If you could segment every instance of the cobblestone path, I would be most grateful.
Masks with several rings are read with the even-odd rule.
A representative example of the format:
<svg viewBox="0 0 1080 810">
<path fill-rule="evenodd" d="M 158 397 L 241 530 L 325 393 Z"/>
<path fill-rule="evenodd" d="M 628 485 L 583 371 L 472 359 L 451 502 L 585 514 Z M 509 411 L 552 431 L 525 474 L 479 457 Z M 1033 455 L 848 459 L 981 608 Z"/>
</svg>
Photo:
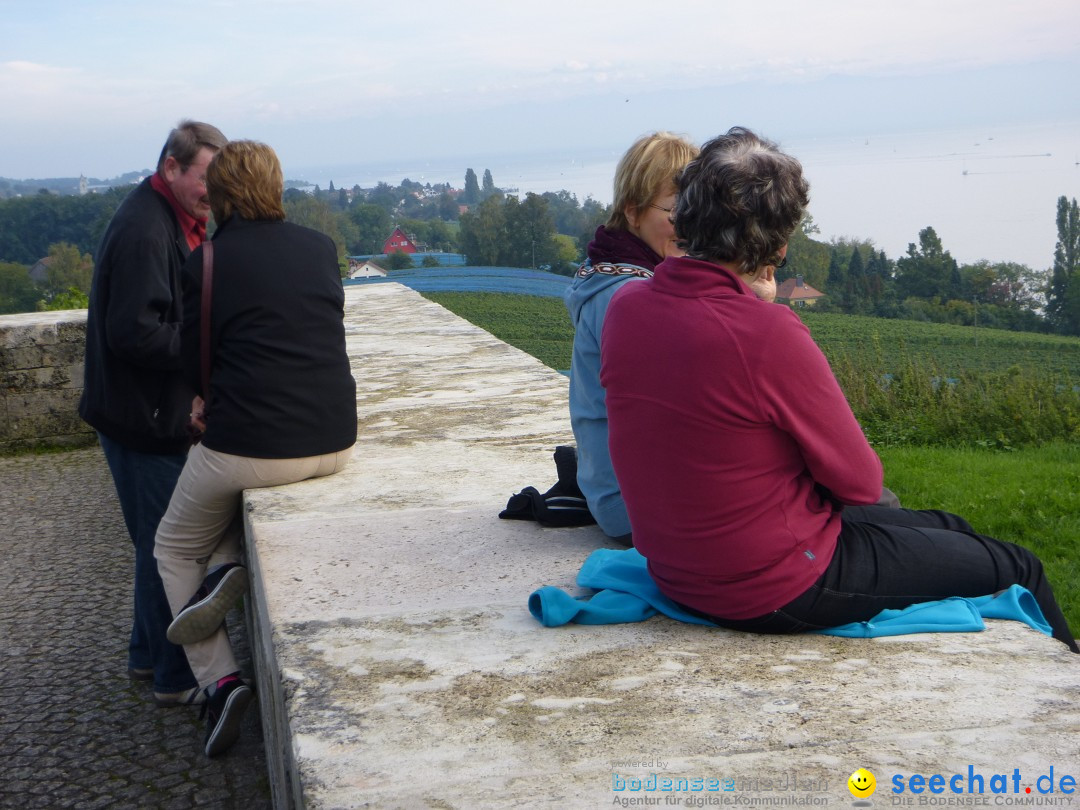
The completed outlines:
<svg viewBox="0 0 1080 810">
<path fill-rule="evenodd" d="M 0 808 L 26 810 L 65 808 L 266 808 L 270 806 L 264 748 L 257 702 L 248 709 L 240 741 L 222 757 L 210 761 L 201 751 L 205 725 L 198 721 L 198 708 L 156 709 L 149 686 L 127 680 L 126 649 L 131 620 L 131 584 L 133 554 L 103 455 L 97 447 L 58 454 L 0 458 Z M 250 676 L 250 656 L 239 611 L 233 611 L 228 620 L 238 658 Z"/>
</svg>

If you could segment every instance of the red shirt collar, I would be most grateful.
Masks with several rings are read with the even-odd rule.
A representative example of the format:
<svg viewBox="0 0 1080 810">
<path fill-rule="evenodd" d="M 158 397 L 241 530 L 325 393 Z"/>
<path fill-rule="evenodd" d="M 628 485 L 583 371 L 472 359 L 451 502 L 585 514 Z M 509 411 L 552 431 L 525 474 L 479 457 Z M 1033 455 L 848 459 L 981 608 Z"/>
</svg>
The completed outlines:
<svg viewBox="0 0 1080 810">
<path fill-rule="evenodd" d="M 197 248 L 206 238 L 206 229 L 207 219 L 194 217 L 181 207 L 168 185 L 157 171 L 151 177 L 150 181 L 153 189 L 164 197 L 169 203 L 177 217 L 180 227 L 186 238 L 190 250 Z"/>
</svg>

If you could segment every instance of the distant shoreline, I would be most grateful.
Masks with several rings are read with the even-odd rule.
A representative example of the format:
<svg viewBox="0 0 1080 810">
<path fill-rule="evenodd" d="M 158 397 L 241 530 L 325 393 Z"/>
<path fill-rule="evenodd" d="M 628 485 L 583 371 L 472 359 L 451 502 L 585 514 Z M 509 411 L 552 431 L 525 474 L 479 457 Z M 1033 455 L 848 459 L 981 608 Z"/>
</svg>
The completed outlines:
<svg viewBox="0 0 1080 810">
<path fill-rule="evenodd" d="M 949 130 L 793 139 L 780 145 L 802 161 L 811 184 L 811 213 L 820 231 L 817 238 L 827 241 L 841 239 L 870 240 L 892 259 L 902 258 L 923 228 L 932 226 L 955 259 L 964 265 L 980 261 L 1021 263 L 1039 271 L 1051 267 L 1056 240 L 1056 202 L 1059 196 L 1080 197 L 1080 122 L 966 128 Z M 322 188 L 373 188 L 381 181 L 396 186 L 404 180 L 463 188 L 466 169 L 471 168 L 479 175 L 489 168 L 497 187 L 516 189 L 518 194 L 568 191 L 582 203 L 589 197 L 605 205 L 611 202 L 612 177 L 622 150 L 592 149 L 478 156 L 461 156 L 309 166 L 286 165 L 286 178 Z M 132 171 L 119 178 L 140 176 Z"/>
</svg>

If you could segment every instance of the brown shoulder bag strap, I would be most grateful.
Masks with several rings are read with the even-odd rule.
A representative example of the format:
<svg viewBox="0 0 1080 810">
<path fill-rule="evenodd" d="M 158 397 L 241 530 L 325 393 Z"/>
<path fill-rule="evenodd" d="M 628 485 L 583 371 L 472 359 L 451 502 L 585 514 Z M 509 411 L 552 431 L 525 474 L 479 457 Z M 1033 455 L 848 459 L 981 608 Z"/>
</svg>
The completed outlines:
<svg viewBox="0 0 1080 810">
<path fill-rule="evenodd" d="M 213 260 L 213 243 L 208 240 L 203 243 L 203 271 L 201 299 L 200 346 L 202 396 L 204 400 L 204 414 L 208 409 L 211 348 L 211 312 L 212 290 Z"/>
</svg>

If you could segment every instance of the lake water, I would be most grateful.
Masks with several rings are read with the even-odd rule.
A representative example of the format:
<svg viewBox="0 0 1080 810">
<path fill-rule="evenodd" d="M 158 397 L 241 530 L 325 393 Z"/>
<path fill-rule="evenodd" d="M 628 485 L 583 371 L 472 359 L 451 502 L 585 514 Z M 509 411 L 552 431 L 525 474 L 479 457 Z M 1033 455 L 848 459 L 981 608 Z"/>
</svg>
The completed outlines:
<svg viewBox="0 0 1080 810">
<path fill-rule="evenodd" d="M 811 185 L 811 212 L 823 239 L 849 237 L 871 240 L 892 259 L 901 257 L 922 228 L 932 226 L 955 259 L 962 263 L 984 260 L 1018 262 L 1039 270 L 1051 267 L 1057 235 L 1055 217 L 1058 196 L 1080 197 L 1080 122 L 1047 125 L 899 134 L 781 141 L 783 148 L 801 160 Z M 328 187 L 371 187 L 381 180 L 396 185 L 405 177 L 422 183 L 464 185 L 465 168 L 472 167 L 481 180 L 485 169 L 490 169 L 496 186 L 537 193 L 566 189 L 582 200 L 589 196 L 608 204 L 615 165 L 626 144 L 615 149 L 586 152 L 449 158 L 429 161 L 358 164 L 285 171 L 287 176 Z"/>
</svg>

